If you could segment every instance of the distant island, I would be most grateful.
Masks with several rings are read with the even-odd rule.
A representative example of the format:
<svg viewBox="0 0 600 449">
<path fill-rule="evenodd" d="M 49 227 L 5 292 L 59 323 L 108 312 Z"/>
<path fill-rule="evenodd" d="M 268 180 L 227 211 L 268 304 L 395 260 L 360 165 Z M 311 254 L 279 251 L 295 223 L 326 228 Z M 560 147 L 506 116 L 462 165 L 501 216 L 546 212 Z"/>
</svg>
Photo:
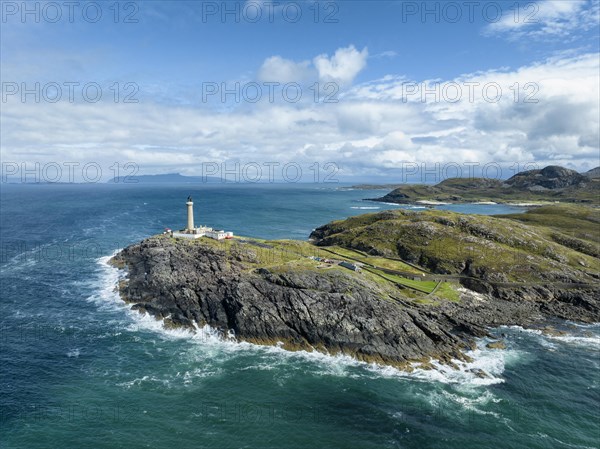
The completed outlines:
<svg viewBox="0 0 600 449">
<path fill-rule="evenodd" d="M 375 201 L 402 204 L 411 204 L 420 203 L 424 204 L 478 202 L 509 203 L 526 205 L 540 203 L 557 202 L 582 203 L 600 205 L 600 166 L 584 173 L 580 173 L 560 166 L 549 166 L 542 169 L 521 172 L 504 181 L 484 178 L 449 178 L 435 185 L 417 184 L 409 184 L 397 186 L 389 193 L 382 197 L 369 199 Z M 368 190 L 378 187 L 373 185 L 361 185 L 353 187 Z"/>
<path fill-rule="evenodd" d="M 188 176 L 177 173 L 171 173 L 169 174 L 141 175 L 131 175 L 115 177 L 107 181 L 109 183 L 217 183 L 226 182 L 225 180 L 219 177 L 205 176 Z"/>
<path fill-rule="evenodd" d="M 434 367 L 432 360 L 452 366 L 469 359 L 467 351 L 475 347 L 476 337 L 491 336 L 498 340 L 489 347 L 502 348 L 501 336 L 494 329 L 501 325 L 518 325 L 555 333 L 551 323 L 561 320 L 600 322 L 600 298 L 599 209 L 580 205 L 550 205 L 513 215 L 499 216 L 464 215 L 445 211 L 429 210 L 422 212 L 395 210 L 352 217 L 317 228 L 308 241 L 266 240 L 244 237 L 221 241 L 208 238 L 175 238 L 168 234 L 150 237 L 119 252 L 110 262 L 128 273 L 118 287 L 122 298 L 136 310 L 162 320 L 165 327 L 182 327 L 194 331 L 206 324 L 235 340 L 267 345 L 282 345 L 285 349 L 347 354 L 364 361 L 395 366 L 405 370 Z"/>
</svg>

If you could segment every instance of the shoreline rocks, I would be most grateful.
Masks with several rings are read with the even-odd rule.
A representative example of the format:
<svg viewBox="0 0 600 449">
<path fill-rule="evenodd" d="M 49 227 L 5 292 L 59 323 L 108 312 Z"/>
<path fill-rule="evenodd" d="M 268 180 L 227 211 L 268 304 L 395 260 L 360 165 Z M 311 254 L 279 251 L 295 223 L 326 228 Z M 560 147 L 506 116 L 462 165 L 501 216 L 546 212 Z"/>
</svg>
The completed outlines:
<svg viewBox="0 0 600 449">
<path fill-rule="evenodd" d="M 597 304 L 590 311 L 587 294 L 593 297 L 593 292 L 584 293 L 584 299 L 571 289 L 568 299 L 557 296 L 546 298 L 503 294 L 496 298 L 492 294 L 462 294 L 459 302 L 446 301 L 435 305 L 421 304 L 399 295 L 392 301 L 383 297 L 378 286 L 366 278 L 348 270 L 320 270 L 301 268 L 280 272 L 257 266 L 251 249 L 242 247 L 230 252 L 200 241 L 181 241 L 163 236 L 156 236 L 125 248 L 110 261 L 114 266 L 127 270 L 127 280 L 118 284 L 120 296 L 136 310 L 163 320 L 165 326 L 195 329 L 206 324 L 225 333 L 232 331 L 237 340 L 264 345 L 277 345 L 282 341 L 284 349 L 317 351 L 333 354 L 343 353 L 363 361 L 389 365 L 410 371 L 414 362 L 428 363 L 431 358 L 451 366 L 454 359 L 468 361 L 465 352 L 475 347 L 475 338 L 487 336 L 489 327 L 504 325 L 520 325 L 526 327 L 552 317 L 600 321 Z"/>
<path fill-rule="evenodd" d="M 499 349 L 503 350 L 506 349 L 506 345 L 503 340 L 502 342 L 501 340 L 499 341 L 491 342 L 487 344 L 486 343 L 486 348 L 491 349 Z"/>
</svg>

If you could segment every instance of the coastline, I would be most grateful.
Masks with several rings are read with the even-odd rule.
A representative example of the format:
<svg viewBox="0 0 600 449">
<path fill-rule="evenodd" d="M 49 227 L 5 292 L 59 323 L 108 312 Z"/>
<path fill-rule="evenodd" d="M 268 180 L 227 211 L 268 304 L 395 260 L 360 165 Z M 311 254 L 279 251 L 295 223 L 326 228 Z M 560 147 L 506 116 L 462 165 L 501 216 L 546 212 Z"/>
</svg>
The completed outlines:
<svg viewBox="0 0 600 449">
<path fill-rule="evenodd" d="M 573 301 L 595 304 L 591 299 L 599 292 L 584 285 L 564 290 L 570 284 L 552 286 L 502 285 L 481 290 L 486 281 L 464 283 L 458 301 L 439 299 L 424 302 L 406 297 L 406 293 L 392 292 L 389 285 L 383 285 L 365 272 L 361 275 L 345 270 L 316 270 L 307 265 L 308 261 L 285 260 L 285 264 L 293 264 L 283 270 L 270 259 L 268 264 L 257 255 L 253 239 L 245 238 L 226 250 L 210 242 L 181 242 L 158 235 L 124 249 L 111 260 L 112 265 L 127 270 L 127 279 L 120 282 L 118 288 L 121 298 L 135 310 L 162 320 L 166 328 L 197 329 L 207 325 L 224 333 L 234 332 L 236 341 L 275 346 L 292 351 L 318 351 L 329 355 L 344 354 L 365 362 L 392 366 L 409 372 L 416 368 L 430 369 L 433 362 L 456 368 L 456 359 L 469 363 L 467 352 L 474 349 L 478 337 L 490 337 L 503 325 L 543 329 L 555 318 L 587 322 L 599 321 L 598 312 L 585 312 L 567 304 Z M 347 332 L 369 319 L 371 328 L 360 333 Z M 308 242 L 286 241 L 285 245 L 303 247 Z M 262 247 L 276 242 L 260 240 Z M 327 321 L 336 316 L 337 322 Z"/>
</svg>

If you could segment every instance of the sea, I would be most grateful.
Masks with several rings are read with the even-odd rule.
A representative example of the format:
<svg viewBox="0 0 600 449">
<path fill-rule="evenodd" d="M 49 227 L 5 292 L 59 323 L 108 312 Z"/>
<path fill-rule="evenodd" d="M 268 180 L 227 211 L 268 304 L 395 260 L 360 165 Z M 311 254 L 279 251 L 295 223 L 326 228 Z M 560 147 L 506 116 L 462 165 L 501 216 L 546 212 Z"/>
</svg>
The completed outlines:
<svg viewBox="0 0 600 449">
<path fill-rule="evenodd" d="M 598 448 L 600 444 L 600 326 L 556 321 L 555 326 L 568 334 L 550 336 L 517 327 L 493 328 L 492 333 L 505 336 L 506 350 L 486 349 L 487 339 L 480 340 L 470 363 L 409 373 L 340 356 L 237 343 L 207 327 L 195 333 L 163 329 L 160 322 L 134 312 L 120 300 L 114 288 L 123 274 L 105 263 L 117 250 L 168 228 L 185 227 L 187 195 L 194 198 L 196 223 L 230 230 L 236 234 L 264 238 L 307 239 L 314 227 L 349 216 L 403 207 L 417 211 L 425 210 L 422 205 L 400 206 L 363 200 L 386 192 L 345 189 L 343 185 L 314 184 L 97 184 L 15 185 L 0 185 L 1 262 L 0 267 L 0 448 L 300 448 L 416 448 L 462 449 L 479 448 Z M 460 213 L 490 214 L 523 212 L 522 208 L 485 204 L 435 205 Z M 489 374 L 485 379 L 473 374 L 478 368 Z"/>
</svg>

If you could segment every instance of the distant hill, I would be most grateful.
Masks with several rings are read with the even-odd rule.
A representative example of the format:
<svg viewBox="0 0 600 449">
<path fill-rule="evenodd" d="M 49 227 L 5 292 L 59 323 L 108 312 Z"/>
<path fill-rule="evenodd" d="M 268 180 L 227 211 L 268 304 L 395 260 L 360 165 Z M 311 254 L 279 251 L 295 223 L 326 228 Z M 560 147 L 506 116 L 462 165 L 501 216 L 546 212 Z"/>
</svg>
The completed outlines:
<svg viewBox="0 0 600 449">
<path fill-rule="evenodd" d="M 558 166 L 548 166 L 542 169 L 521 172 L 504 181 L 482 178 L 449 178 L 435 185 L 416 184 L 400 186 L 383 197 L 372 199 L 378 201 L 405 204 L 421 201 L 458 202 L 491 201 L 504 203 L 509 202 L 565 202 L 586 203 L 600 205 L 600 167 L 594 169 L 582 174 L 570 169 Z"/>
<path fill-rule="evenodd" d="M 600 167 L 596 167 L 596 168 L 590 170 L 582 174 L 585 176 L 589 178 L 595 179 L 599 179 L 600 177 Z"/>
<path fill-rule="evenodd" d="M 589 178 L 585 175 L 581 174 L 576 171 L 558 166 L 548 166 L 540 170 L 531 170 L 518 173 L 506 181 L 505 184 L 522 189 L 536 190 L 549 189 L 562 189 L 574 186 L 580 186 L 589 182 Z"/>
<path fill-rule="evenodd" d="M 357 185 L 353 185 L 349 187 L 341 187 L 341 190 L 392 190 L 398 188 L 402 186 L 402 184 L 359 184 Z"/>
<path fill-rule="evenodd" d="M 218 183 L 225 182 L 222 178 L 206 176 L 205 177 L 199 176 L 187 176 L 176 173 L 170 174 L 142 175 L 116 177 L 106 182 L 109 183 Z"/>
</svg>

